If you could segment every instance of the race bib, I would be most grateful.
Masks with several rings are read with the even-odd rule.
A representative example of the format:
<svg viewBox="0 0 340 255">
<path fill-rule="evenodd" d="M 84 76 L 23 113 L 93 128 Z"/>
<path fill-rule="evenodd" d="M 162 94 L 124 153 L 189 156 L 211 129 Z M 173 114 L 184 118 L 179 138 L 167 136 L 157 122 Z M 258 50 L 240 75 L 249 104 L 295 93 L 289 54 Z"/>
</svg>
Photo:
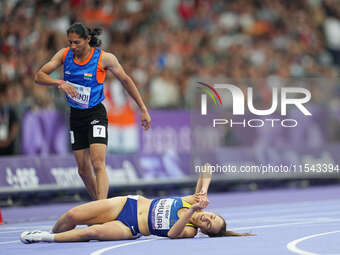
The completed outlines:
<svg viewBox="0 0 340 255">
<path fill-rule="evenodd" d="M 71 144 L 74 144 L 75 142 L 74 136 L 74 132 L 72 131 L 70 131 L 70 136 Z"/>
<path fill-rule="evenodd" d="M 99 125 L 94 125 L 93 128 L 93 137 L 100 137 L 105 138 L 106 136 L 106 130 L 105 126 Z"/>
<path fill-rule="evenodd" d="M 153 222 L 153 229 L 162 230 L 166 230 L 170 229 L 170 228 L 171 206 L 174 201 L 174 199 L 160 199 L 157 203 L 154 208 L 153 214 L 154 218 Z"/>
<path fill-rule="evenodd" d="M 90 99 L 91 89 L 90 87 L 87 87 L 73 83 L 67 81 L 67 83 L 73 86 L 77 90 L 78 94 L 78 96 L 76 97 L 71 97 L 67 95 L 71 100 L 80 106 L 85 107 L 83 108 L 88 108 Z"/>
</svg>

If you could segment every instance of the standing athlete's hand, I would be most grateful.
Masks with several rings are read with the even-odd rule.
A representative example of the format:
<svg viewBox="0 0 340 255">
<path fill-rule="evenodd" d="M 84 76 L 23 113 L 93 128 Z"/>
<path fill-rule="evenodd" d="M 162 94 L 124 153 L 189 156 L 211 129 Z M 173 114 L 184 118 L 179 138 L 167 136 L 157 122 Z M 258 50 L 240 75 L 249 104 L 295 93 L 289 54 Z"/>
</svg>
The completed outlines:
<svg viewBox="0 0 340 255">
<path fill-rule="evenodd" d="M 208 199 L 207 194 L 207 192 L 205 191 L 201 191 L 199 192 L 194 194 L 194 198 L 196 203 L 200 202 L 201 201 L 203 202 L 204 206 L 204 208 L 207 207 L 210 202 Z"/>
<path fill-rule="evenodd" d="M 205 208 L 206 206 L 205 202 L 202 200 L 199 201 L 191 206 L 190 209 L 194 210 L 192 211 L 197 211 Z"/>
<path fill-rule="evenodd" d="M 77 91 L 73 86 L 66 82 L 62 80 L 59 83 L 58 88 L 59 88 L 65 92 L 69 97 L 73 97 L 74 98 L 78 96 L 78 92 Z"/>
<path fill-rule="evenodd" d="M 144 130 L 148 130 L 150 127 L 151 122 L 151 118 L 147 110 L 142 110 L 141 115 L 141 124 L 144 129 Z"/>
</svg>

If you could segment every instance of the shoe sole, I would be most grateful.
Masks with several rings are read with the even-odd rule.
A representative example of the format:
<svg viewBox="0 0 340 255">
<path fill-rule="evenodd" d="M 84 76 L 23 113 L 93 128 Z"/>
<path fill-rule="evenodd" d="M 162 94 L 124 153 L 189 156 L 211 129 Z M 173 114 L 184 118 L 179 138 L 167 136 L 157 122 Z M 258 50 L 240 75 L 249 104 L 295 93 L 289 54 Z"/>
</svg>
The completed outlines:
<svg viewBox="0 0 340 255">
<path fill-rule="evenodd" d="M 25 236 L 30 232 L 28 231 L 24 231 L 20 236 L 21 243 L 22 242 L 25 244 L 30 244 L 31 242 L 25 239 Z"/>
</svg>

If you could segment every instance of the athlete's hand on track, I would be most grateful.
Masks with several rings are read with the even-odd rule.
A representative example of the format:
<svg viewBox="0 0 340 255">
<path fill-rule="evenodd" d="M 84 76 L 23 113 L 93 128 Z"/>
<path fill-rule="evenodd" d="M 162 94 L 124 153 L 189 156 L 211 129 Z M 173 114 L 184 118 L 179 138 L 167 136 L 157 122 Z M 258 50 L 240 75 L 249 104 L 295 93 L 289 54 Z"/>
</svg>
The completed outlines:
<svg viewBox="0 0 340 255">
<path fill-rule="evenodd" d="M 150 127 L 151 122 L 151 118 L 147 110 L 142 110 L 141 115 L 141 124 L 144 129 L 144 130 L 148 130 Z"/>
<path fill-rule="evenodd" d="M 62 89 L 69 97 L 76 97 L 78 96 L 78 92 L 77 91 L 73 86 L 62 80 L 59 83 L 58 88 Z"/>
</svg>

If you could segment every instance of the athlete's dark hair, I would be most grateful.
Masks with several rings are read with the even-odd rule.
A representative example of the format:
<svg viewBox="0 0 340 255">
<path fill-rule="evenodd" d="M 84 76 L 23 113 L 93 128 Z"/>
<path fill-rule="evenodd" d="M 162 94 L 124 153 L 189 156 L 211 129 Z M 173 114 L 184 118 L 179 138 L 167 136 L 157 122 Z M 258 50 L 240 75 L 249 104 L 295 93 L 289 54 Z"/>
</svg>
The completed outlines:
<svg viewBox="0 0 340 255">
<path fill-rule="evenodd" d="M 226 229 L 226 223 L 224 219 L 224 218 L 219 215 L 216 216 L 218 216 L 223 220 L 223 224 L 219 231 L 220 232 L 214 233 L 207 232 L 204 234 L 206 234 L 210 237 L 216 237 L 233 236 L 254 236 L 254 234 L 248 233 L 237 233 Z"/>
<path fill-rule="evenodd" d="M 81 37 L 81 38 L 86 39 L 87 39 L 89 35 L 91 38 L 89 44 L 92 47 L 99 47 L 101 44 L 101 40 L 100 40 L 96 37 L 101 34 L 102 30 L 99 28 L 95 28 L 92 30 L 87 27 L 81 23 L 73 23 L 67 30 L 67 34 L 74 33 L 75 33 Z"/>
</svg>

